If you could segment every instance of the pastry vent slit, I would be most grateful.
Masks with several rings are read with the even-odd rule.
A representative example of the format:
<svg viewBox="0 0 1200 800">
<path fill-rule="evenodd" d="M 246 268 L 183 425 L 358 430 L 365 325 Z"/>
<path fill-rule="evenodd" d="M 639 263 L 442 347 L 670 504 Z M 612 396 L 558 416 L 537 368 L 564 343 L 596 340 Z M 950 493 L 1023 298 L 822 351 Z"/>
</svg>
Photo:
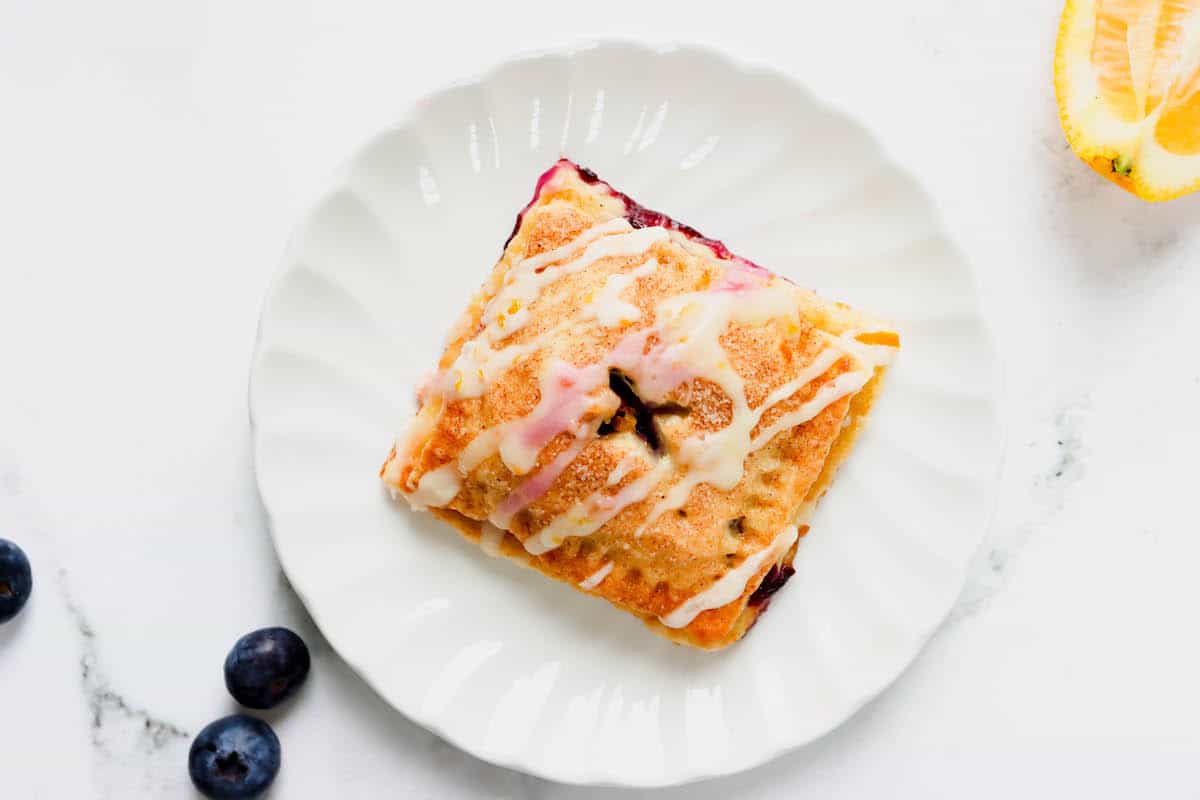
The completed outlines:
<svg viewBox="0 0 1200 800">
<path fill-rule="evenodd" d="M 685 415 L 689 413 L 689 409 L 677 403 L 651 404 L 642 399 L 636 390 L 633 381 L 621 371 L 615 368 L 609 370 L 609 386 L 621 401 L 617 410 L 601 424 L 598 431 L 601 436 L 630 431 L 643 440 L 656 453 L 662 453 L 662 440 L 657 425 L 656 417 L 666 415 Z"/>
</svg>

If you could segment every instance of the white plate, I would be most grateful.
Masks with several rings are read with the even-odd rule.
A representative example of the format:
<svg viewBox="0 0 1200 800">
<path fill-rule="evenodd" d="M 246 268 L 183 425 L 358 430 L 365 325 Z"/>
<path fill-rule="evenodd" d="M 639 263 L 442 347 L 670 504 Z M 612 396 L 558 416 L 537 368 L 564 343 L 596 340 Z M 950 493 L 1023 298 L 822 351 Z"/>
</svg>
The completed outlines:
<svg viewBox="0 0 1200 800">
<path fill-rule="evenodd" d="M 265 303 L 251 381 L 257 475 L 281 562 L 329 642 L 386 700 L 406 715 L 480 758 L 561 781 L 645 786 L 672 784 L 746 769 L 831 731 L 908 666 L 953 604 L 990 514 L 1001 445 L 994 410 L 996 363 L 977 309 L 972 277 L 917 184 L 857 125 L 781 74 L 742 67 L 711 51 L 607 44 L 509 62 L 474 82 L 436 93 L 355 154 L 293 238 L 280 276 Z M 869 428 L 822 505 L 796 559 L 797 574 L 746 640 L 715 655 L 674 646 L 601 601 L 479 552 L 445 525 L 391 502 L 375 476 L 396 431 L 412 409 L 413 385 L 437 360 L 444 333 L 492 265 L 537 177 L 563 152 L 642 202 L 684 220 L 762 265 L 899 323 L 904 346 Z"/>
</svg>

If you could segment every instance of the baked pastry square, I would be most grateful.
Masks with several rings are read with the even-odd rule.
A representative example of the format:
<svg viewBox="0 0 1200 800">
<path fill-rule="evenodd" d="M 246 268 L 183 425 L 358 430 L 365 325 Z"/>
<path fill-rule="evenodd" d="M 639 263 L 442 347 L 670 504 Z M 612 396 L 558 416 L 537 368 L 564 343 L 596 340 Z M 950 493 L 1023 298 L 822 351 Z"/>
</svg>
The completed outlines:
<svg viewBox="0 0 1200 800">
<path fill-rule="evenodd" d="M 681 643 L 708 649 L 724 648 L 745 634 L 792 572 L 791 563 L 812 508 L 827 488 L 863 424 L 900 338 L 888 325 L 818 296 L 728 251 L 723 244 L 643 206 L 564 158 L 543 174 L 490 276 L 453 328 L 436 372 L 418 392 L 419 411 L 386 458 L 381 478 L 416 509 L 429 509 L 495 555 L 510 557 L 640 617 L 655 631 Z"/>
</svg>

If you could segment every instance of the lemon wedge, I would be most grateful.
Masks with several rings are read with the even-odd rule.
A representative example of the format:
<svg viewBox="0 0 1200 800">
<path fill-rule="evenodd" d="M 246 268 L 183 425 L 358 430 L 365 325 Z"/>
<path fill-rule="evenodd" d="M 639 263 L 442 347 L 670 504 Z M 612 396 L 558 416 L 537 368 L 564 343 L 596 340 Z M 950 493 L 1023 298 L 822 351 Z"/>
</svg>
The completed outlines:
<svg viewBox="0 0 1200 800">
<path fill-rule="evenodd" d="M 1054 76 L 1060 118 L 1067 138 L 1077 155 L 1099 173 L 1145 200 L 1168 200 L 1200 188 L 1200 0 L 1067 0 L 1058 35 Z"/>
</svg>

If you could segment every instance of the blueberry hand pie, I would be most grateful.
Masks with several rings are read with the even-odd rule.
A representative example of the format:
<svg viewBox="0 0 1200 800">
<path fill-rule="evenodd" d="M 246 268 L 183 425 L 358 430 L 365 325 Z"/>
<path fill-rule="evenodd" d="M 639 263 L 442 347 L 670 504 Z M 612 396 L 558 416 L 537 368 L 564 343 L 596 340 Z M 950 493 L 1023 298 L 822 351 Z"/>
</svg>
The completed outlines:
<svg viewBox="0 0 1200 800">
<path fill-rule="evenodd" d="M 653 630 L 678 642 L 706 649 L 724 648 L 744 635 L 792 573 L 791 563 L 813 506 L 827 489 L 869 411 L 900 338 L 888 325 L 780 278 L 674 219 L 641 205 L 564 158 L 543 175 L 490 276 L 455 325 L 436 372 L 419 391 L 419 411 L 390 453 L 380 473 L 385 483 L 417 509 L 428 509 L 494 554 L 511 557 L 642 618 Z"/>
</svg>

